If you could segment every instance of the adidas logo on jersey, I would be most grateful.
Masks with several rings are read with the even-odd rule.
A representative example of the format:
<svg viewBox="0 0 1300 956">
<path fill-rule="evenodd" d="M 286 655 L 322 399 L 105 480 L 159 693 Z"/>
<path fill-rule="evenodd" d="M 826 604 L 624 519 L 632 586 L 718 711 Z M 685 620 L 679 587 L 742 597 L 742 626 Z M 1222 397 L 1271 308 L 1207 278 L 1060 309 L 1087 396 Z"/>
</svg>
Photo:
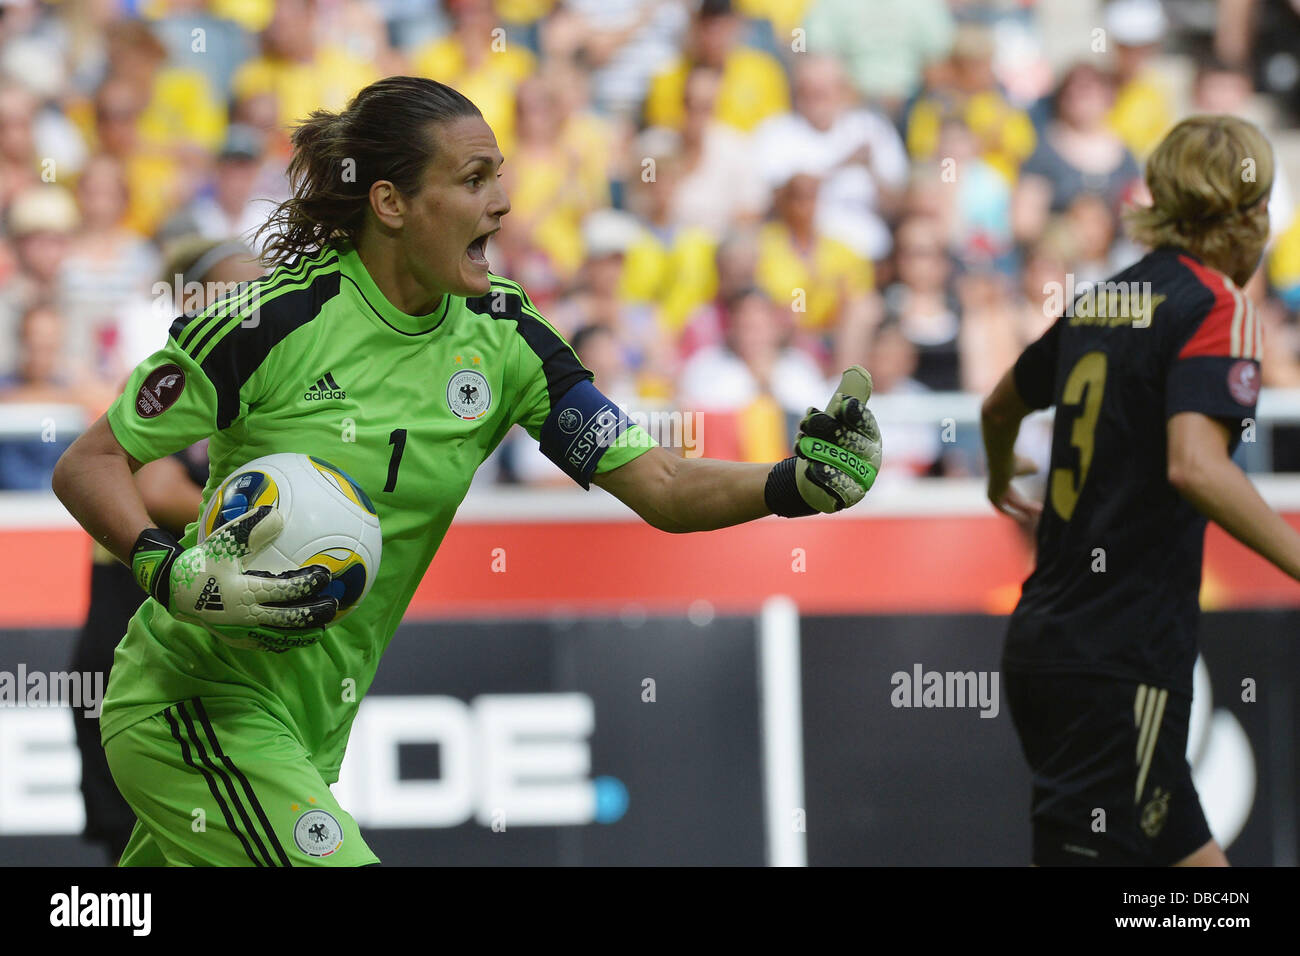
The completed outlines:
<svg viewBox="0 0 1300 956">
<path fill-rule="evenodd" d="M 215 577 L 210 577 L 204 586 L 195 604 L 195 611 L 206 608 L 210 610 L 224 610 L 224 606 L 221 600 L 220 590 Z"/>
<path fill-rule="evenodd" d="M 309 401 L 333 399 L 346 399 L 346 393 L 333 379 L 332 373 L 327 372 L 304 392 L 304 398 Z"/>
</svg>

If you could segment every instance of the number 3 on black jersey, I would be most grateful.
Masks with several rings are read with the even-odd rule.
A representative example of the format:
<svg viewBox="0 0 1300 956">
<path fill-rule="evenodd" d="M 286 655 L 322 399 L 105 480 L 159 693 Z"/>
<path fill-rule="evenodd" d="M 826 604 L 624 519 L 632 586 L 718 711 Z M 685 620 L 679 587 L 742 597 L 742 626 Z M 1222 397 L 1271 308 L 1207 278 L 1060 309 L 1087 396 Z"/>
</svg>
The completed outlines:
<svg viewBox="0 0 1300 956">
<path fill-rule="evenodd" d="M 1078 468 L 1058 467 L 1052 470 L 1050 485 L 1050 499 L 1052 506 L 1064 521 L 1070 520 L 1085 482 L 1093 455 L 1095 432 L 1101 407 L 1107 372 L 1107 360 L 1104 352 L 1092 351 L 1082 356 L 1068 375 L 1058 409 L 1058 413 L 1065 408 L 1076 410 L 1071 432 L 1071 445 L 1078 449 Z"/>
</svg>

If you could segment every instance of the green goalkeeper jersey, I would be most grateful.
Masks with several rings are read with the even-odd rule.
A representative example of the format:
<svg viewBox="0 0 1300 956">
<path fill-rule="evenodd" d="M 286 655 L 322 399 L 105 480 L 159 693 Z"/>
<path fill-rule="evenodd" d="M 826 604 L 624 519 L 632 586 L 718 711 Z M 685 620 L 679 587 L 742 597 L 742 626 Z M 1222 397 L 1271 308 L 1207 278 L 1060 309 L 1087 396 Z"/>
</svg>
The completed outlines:
<svg viewBox="0 0 1300 956">
<path fill-rule="evenodd" d="M 198 696 L 254 698 L 303 743 L 327 783 L 336 780 L 352 721 L 385 649 L 469 487 L 474 472 L 516 423 L 524 427 L 560 467 L 585 487 L 591 474 L 618 468 L 654 443 L 592 387 L 591 374 L 515 282 L 492 275 L 490 293 L 473 299 L 445 295 L 433 314 L 411 317 L 387 302 L 351 246 L 341 242 L 282 267 L 202 312 L 175 320 L 165 347 L 140 364 L 107 414 L 113 434 L 130 455 L 146 463 L 209 437 L 210 473 L 203 504 L 230 473 L 255 458 L 281 451 L 316 455 L 344 469 L 370 496 L 382 521 L 383 549 L 380 570 L 365 601 L 314 645 L 280 654 L 230 647 L 199 626 L 177 621 L 151 597 L 137 612 L 117 649 L 100 721 L 103 740 L 177 702 Z M 196 544 L 198 515 L 180 543 Z"/>
</svg>

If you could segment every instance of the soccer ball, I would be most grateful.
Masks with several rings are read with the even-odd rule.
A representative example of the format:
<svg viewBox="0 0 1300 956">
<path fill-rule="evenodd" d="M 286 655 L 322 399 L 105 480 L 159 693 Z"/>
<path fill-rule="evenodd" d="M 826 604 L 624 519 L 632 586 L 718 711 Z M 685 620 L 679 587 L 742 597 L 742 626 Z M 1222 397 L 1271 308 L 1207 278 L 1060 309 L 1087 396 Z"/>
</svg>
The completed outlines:
<svg viewBox="0 0 1300 956">
<path fill-rule="evenodd" d="M 248 559 L 248 569 L 276 573 L 319 564 L 329 569 L 333 580 L 322 592 L 336 597 L 340 605 L 332 623 L 342 619 L 365 598 L 379 569 L 382 546 L 380 522 L 376 510 L 363 489 L 342 470 L 320 458 L 303 454 L 279 453 L 258 458 L 235 470 L 213 493 L 200 518 L 198 537 L 200 543 L 227 523 L 265 504 L 282 512 L 285 525 L 275 541 Z"/>
</svg>

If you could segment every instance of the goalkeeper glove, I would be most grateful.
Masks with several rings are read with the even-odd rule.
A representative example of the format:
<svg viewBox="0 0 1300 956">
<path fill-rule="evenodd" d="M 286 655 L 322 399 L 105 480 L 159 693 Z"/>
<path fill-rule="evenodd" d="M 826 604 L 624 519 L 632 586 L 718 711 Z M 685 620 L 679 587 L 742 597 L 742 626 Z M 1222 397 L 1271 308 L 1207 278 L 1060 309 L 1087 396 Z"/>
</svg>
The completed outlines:
<svg viewBox="0 0 1300 956">
<path fill-rule="evenodd" d="M 328 569 L 318 564 L 280 574 L 246 569 L 246 559 L 271 543 L 283 528 L 283 516 L 273 508 L 264 505 L 227 524 L 195 547 L 184 549 L 172 535 L 158 528 L 144 530 L 137 540 L 130 555 L 133 575 L 142 588 L 177 619 L 202 625 L 217 637 L 233 646 L 278 652 L 315 643 L 323 633 L 321 628 L 335 616 L 339 602 L 333 597 L 318 594 L 332 580 Z"/>
<path fill-rule="evenodd" d="M 845 371 L 825 412 L 810 407 L 801 423 L 795 446 L 795 455 L 777 464 L 769 474 L 765 491 L 766 505 L 775 514 L 788 517 L 835 512 L 859 502 L 873 484 L 881 464 L 881 437 L 874 415 L 867 407 L 872 387 L 870 374 L 856 364 Z"/>
</svg>

